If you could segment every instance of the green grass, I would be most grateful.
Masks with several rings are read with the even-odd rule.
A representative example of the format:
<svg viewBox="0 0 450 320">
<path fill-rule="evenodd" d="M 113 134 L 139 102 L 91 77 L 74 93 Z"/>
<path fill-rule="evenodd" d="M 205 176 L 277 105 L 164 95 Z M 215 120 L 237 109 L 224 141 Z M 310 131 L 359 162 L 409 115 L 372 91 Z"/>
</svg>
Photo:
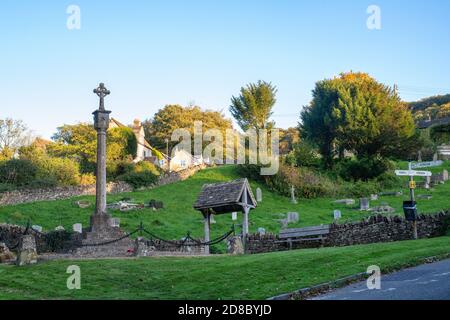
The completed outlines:
<svg viewBox="0 0 450 320">
<path fill-rule="evenodd" d="M 440 238 L 336 248 L 311 249 L 245 256 L 222 256 L 179 258 L 172 257 L 117 260 L 51 261 L 24 267 L 17 267 L 9 265 L 0 265 L 0 299 L 261 299 L 330 281 L 346 276 L 366 271 L 369 265 L 378 265 L 384 272 L 419 263 L 426 257 L 444 255 L 450 253 L 450 236 Z M 78 265 L 81 270 L 81 290 L 68 290 L 66 286 L 67 277 L 66 268 L 71 265 Z"/>
<path fill-rule="evenodd" d="M 210 183 L 228 181 L 239 177 L 234 166 L 223 166 L 203 170 L 187 180 L 153 189 L 118 195 L 108 196 L 108 202 L 116 201 L 124 197 L 130 197 L 137 202 L 147 201 L 154 199 L 164 201 L 165 209 L 154 212 L 148 209 L 129 212 L 112 211 L 112 216 L 121 218 L 121 226 L 128 231 L 134 230 L 142 220 L 147 229 L 160 236 L 166 238 L 177 239 L 183 237 L 189 230 L 195 238 L 203 236 L 203 215 L 191 208 L 203 184 Z M 263 200 L 250 215 L 250 231 L 256 231 L 258 227 L 263 227 L 270 232 L 278 232 L 282 225 L 275 220 L 280 219 L 279 214 L 295 211 L 300 213 L 300 222 L 289 226 L 298 227 L 331 223 L 333 219 L 332 214 L 333 210 L 338 209 L 342 211 L 343 221 L 350 220 L 357 220 L 367 217 L 367 213 L 360 212 L 357 208 L 334 204 L 332 199 L 325 198 L 313 199 L 300 199 L 298 204 L 291 204 L 288 198 L 269 191 L 265 186 L 250 182 L 254 191 L 259 186 L 263 191 Z M 94 196 L 85 196 L 67 200 L 38 202 L 13 206 L 0 207 L 0 222 L 14 223 L 24 225 L 29 218 L 33 224 L 38 224 L 48 231 L 61 224 L 71 231 L 72 224 L 81 222 L 84 226 L 88 225 L 89 217 L 94 209 Z M 419 200 L 419 211 L 423 213 L 433 213 L 450 208 L 450 183 L 436 187 L 434 191 L 417 190 L 417 194 L 430 193 L 434 196 L 432 200 Z M 408 198 L 408 190 L 405 182 L 404 197 L 382 197 L 377 201 L 371 201 L 371 206 L 375 206 L 385 202 L 396 209 L 397 214 L 402 215 L 402 201 Z M 212 237 L 218 236 L 229 230 L 233 222 L 230 214 L 215 217 L 217 223 L 212 226 Z M 72 203 L 79 199 L 91 201 L 93 205 L 87 209 L 80 209 Z M 444 167 L 450 170 L 450 162 L 446 162 L 443 167 L 431 169 L 435 171 L 441 171 Z M 242 222 L 239 217 L 238 223 Z"/>
</svg>

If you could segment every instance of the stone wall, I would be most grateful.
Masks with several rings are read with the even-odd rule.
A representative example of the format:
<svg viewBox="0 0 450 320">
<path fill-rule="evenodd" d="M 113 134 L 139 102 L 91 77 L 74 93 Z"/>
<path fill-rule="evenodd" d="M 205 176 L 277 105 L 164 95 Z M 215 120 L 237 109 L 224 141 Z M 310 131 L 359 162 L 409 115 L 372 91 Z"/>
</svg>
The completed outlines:
<svg viewBox="0 0 450 320">
<path fill-rule="evenodd" d="M 19 242 L 22 236 L 26 232 L 26 228 L 22 226 L 13 225 L 5 224 L 0 224 L 0 242 L 4 242 L 8 248 L 12 251 L 16 250 L 18 248 Z M 36 245 L 38 249 L 38 252 L 45 252 L 46 242 L 45 237 L 42 235 L 37 233 L 33 230 L 29 228 L 28 233 L 35 236 L 36 241 Z"/>
<path fill-rule="evenodd" d="M 292 249 L 299 249 L 326 246 L 346 246 L 359 244 L 363 244 L 409 240 L 413 238 L 413 223 L 406 220 L 399 216 L 387 217 L 380 215 L 376 215 L 358 222 L 330 225 L 330 233 L 326 241 L 311 241 L 293 242 Z M 440 213 L 433 215 L 420 215 L 417 222 L 418 238 L 429 238 L 445 235 L 450 225 L 450 213 Z M 247 243 L 247 253 L 259 253 L 289 250 L 288 244 L 279 240 L 278 235 L 262 235 L 253 234 L 248 236 Z"/>
<path fill-rule="evenodd" d="M 95 185 L 89 185 L 85 186 L 75 186 L 51 188 L 47 189 L 19 190 L 0 194 L 0 206 L 11 205 L 41 201 L 61 200 L 84 195 L 95 195 Z M 161 176 L 159 180 L 152 188 L 184 180 L 195 174 L 196 172 L 205 168 L 205 165 L 198 165 L 200 166 L 193 167 L 177 172 L 167 173 Z M 126 183 L 120 181 L 118 182 L 112 182 L 107 184 L 107 192 L 111 194 L 116 194 L 134 191 L 132 187 Z"/>
</svg>

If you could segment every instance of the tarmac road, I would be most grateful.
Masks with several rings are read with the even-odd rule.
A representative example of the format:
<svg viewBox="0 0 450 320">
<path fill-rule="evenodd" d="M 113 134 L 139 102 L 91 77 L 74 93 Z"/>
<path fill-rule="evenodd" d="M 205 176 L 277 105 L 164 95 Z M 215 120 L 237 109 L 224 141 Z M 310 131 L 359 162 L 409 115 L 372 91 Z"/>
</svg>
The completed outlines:
<svg viewBox="0 0 450 320">
<path fill-rule="evenodd" d="M 450 259 L 419 266 L 392 273 L 385 276 L 381 275 L 381 290 L 369 290 L 365 281 L 353 284 L 314 298 L 311 300 L 450 300 Z"/>
</svg>

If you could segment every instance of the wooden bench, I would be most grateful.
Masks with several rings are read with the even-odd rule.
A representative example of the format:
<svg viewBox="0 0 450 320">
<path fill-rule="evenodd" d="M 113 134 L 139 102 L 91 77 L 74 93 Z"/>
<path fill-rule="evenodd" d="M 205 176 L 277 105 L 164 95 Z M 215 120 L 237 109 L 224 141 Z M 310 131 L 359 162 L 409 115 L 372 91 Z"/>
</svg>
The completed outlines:
<svg viewBox="0 0 450 320">
<path fill-rule="evenodd" d="M 327 236 L 330 232 L 330 225 L 322 225 L 320 226 L 309 227 L 303 228 L 294 228 L 281 230 L 279 236 L 279 242 L 286 242 L 289 244 L 289 248 L 292 249 L 292 242 L 313 241 L 320 241 L 322 245 L 327 238 Z"/>
</svg>

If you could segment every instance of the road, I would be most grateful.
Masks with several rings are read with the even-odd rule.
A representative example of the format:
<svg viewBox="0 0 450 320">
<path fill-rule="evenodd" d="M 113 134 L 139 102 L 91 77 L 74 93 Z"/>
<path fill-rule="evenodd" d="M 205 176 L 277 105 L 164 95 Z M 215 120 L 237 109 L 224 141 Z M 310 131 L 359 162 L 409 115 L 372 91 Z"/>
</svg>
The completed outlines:
<svg viewBox="0 0 450 320">
<path fill-rule="evenodd" d="M 381 290 L 369 290 L 365 281 L 353 284 L 348 286 L 314 298 L 312 300 L 450 300 L 450 259 L 434 263 L 411 268 L 407 269 L 381 277 Z"/>
</svg>

